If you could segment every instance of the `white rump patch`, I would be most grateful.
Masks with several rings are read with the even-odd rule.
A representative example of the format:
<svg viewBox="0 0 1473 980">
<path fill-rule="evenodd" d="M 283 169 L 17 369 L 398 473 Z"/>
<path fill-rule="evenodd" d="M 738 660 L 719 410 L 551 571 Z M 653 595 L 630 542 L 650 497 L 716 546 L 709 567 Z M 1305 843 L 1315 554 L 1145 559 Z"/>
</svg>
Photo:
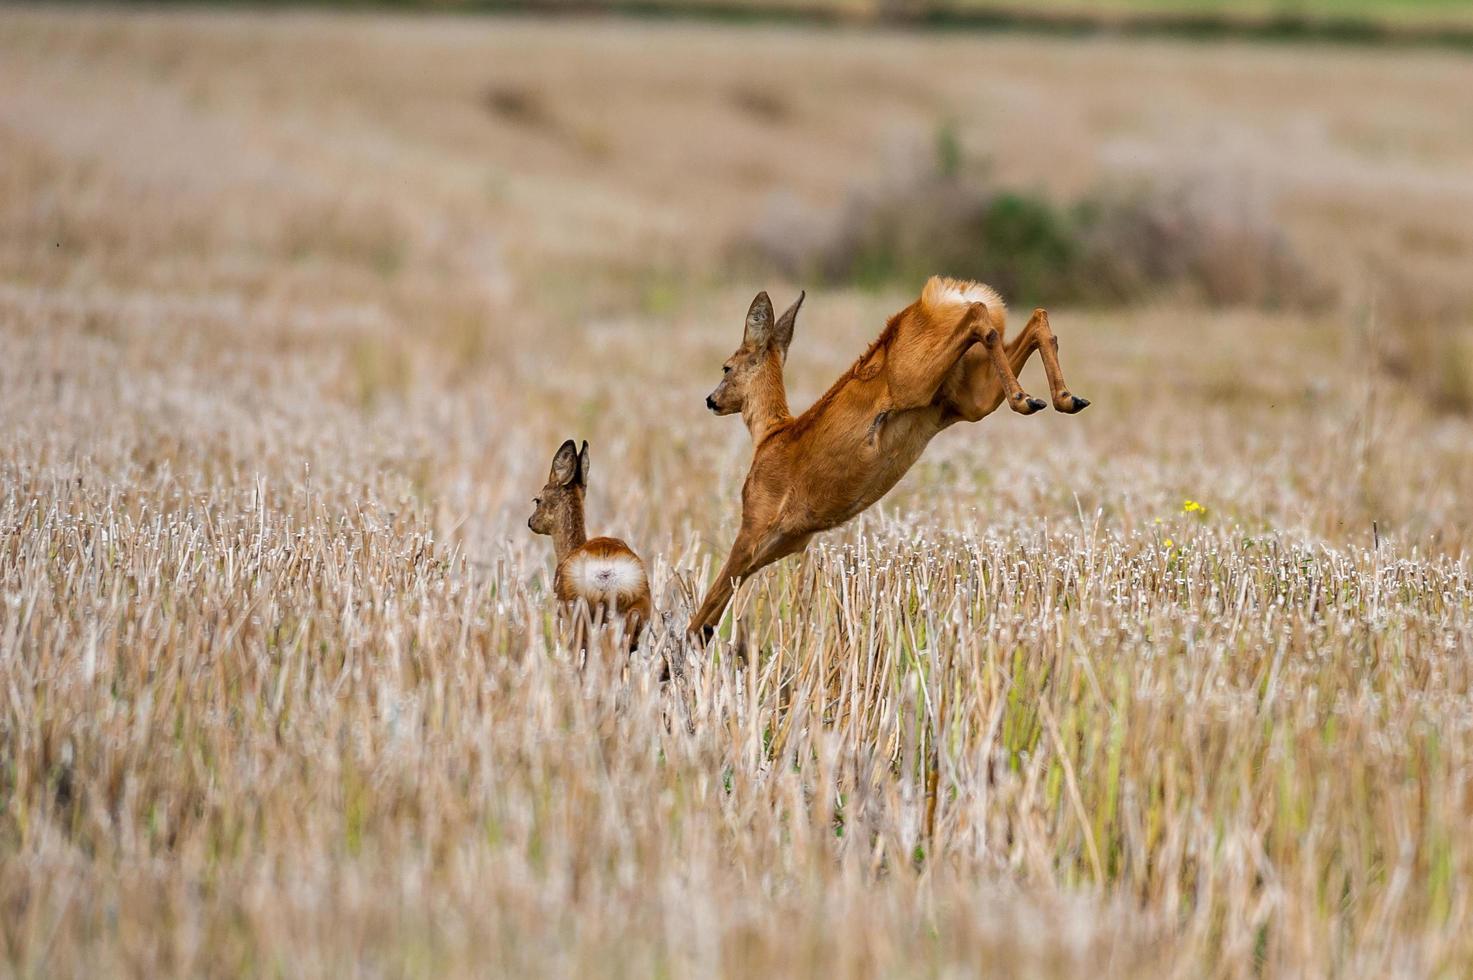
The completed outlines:
<svg viewBox="0 0 1473 980">
<path fill-rule="evenodd" d="M 975 302 L 985 303 L 990 309 L 1002 311 L 1005 307 L 1002 297 L 991 287 L 983 283 L 934 277 L 927 283 L 922 296 L 924 305 L 933 308 L 968 305 Z"/>
<path fill-rule="evenodd" d="M 995 300 L 995 295 L 991 291 L 980 286 L 974 286 L 966 289 L 958 289 L 954 287 L 949 287 L 943 291 L 939 299 L 944 303 L 952 303 L 960 305 L 976 302 L 988 303 Z"/>
<path fill-rule="evenodd" d="M 591 603 L 600 599 L 623 595 L 627 596 L 643 590 L 646 579 L 642 564 L 633 555 L 622 555 L 609 557 L 586 555 L 578 555 L 568 564 L 567 573 L 569 582 L 575 591 Z"/>
</svg>

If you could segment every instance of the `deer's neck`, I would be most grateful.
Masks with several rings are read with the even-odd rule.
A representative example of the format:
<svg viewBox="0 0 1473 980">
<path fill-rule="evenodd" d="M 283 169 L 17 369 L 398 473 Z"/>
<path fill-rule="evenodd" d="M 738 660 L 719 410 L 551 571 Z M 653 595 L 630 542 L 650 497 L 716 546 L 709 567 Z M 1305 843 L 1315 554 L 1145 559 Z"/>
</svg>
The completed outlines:
<svg viewBox="0 0 1473 980">
<path fill-rule="evenodd" d="M 792 417 L 788 408 L 780 358 L 774 355 L 766 368 L 753 386 L 743 406 L 743 419 L 750 431 L 754 444 L 758 444 L 776 428 L 790 421 Z"/>
<path fill-rule="evenodd" d="M 580 503 L 570 504 L 557 522 L 552 534 L 556 561 L 559 565 L 571 553 L 584 545 L 587 540 L 584 522 L 583 508 Z"/>
</svg>

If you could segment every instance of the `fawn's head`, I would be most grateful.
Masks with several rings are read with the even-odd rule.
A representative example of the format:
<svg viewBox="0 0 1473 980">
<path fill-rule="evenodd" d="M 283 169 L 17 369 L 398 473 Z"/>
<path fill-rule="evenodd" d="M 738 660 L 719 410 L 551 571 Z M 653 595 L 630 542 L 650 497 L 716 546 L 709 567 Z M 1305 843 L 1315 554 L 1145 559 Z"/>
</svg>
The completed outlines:
<svg viewBox="0 0 1473 980">
<path fill-rule="evenodd" d="M 747 314 L 742 344 L 724 363 L 722 380 L 706 399 L 707 407 L 718 415 L 726 415 L 745 411 L 750 400 L 774 386 L 780 393 L 782 388 L 782 369 L 792 337 L 797 313 L 804 299 L 804 293 L 775 322 L 771 301 L 765 291 L 759 293 L 753 301 Z"/>
<path fill-rule="evenodd" d="M 553 458 L 548 481 L 534 501 L 534 511 L 528 522 L 529 529 L 536 533 L 556 536 L 570 532 L 582 534 L 583 501 L 589 463 L 588 444 L 584 442 L 580 451 L 572 440 L 566 440 Z"/>
</svg>

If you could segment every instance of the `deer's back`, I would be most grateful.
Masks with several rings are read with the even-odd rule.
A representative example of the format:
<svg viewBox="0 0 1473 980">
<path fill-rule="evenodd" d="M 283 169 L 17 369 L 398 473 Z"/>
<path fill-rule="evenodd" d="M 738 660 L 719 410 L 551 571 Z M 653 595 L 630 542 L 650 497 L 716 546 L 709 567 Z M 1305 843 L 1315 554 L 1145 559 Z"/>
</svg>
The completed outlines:
<svg viewBox="0 0 1473 980">
<path fill-rule="evenodd" d="M 982 283 L 931 277 L 918 300 L 890 318 L 882 332 L 854 364 L 809 409 L 759 444 L 743 497 L 755 513 L 769 512 L 780 526 L 793 533 L 830 528 L 850 519 L 884 496 L 916 462 L 932 438 L 949 424 L 945 402 L 950 377 L 938 378 L 935 399 L 927 405 L 897 403 L 891 392 L 909 388 L 904 379 L 934 369 L 936 352 L 949 344 L 971 303 L 985 302 L 992 326 L 1003 331 L 1006 309 L 998 293 Z M 943 369 L 959 375 L 965 366 L 942 362 Z"/>
</svg>

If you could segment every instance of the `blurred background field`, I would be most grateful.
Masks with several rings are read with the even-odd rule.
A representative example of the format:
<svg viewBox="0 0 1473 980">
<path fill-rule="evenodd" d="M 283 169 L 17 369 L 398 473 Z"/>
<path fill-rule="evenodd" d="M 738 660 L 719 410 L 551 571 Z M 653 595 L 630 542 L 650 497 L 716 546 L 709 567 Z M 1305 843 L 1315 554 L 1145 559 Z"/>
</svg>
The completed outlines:
<svg viewBox="0 0 1473 980">
<path fill-rule="evenodd" d="M 1469 962 L 1473 532 L 1473 60 L 1449 50 L 583 18 L 221 10 L 0 9 L 0 932 L 10 972 L 811 974 L 1462 975 Z M 748 435 L 702 408 L 754 291 L 809 292 L 786 371 L 795 409 L 821 392 L 933 272 L 978 277 L 1003 287 L 1014 313 L 1049 306 L 1071 388 L 1095 402 L 1082 416 L 995 417 L 945 432 L 885 502 L 744 590 L 712 652 L 682 650 L 678 631 L 735 532 Z M 592 443 L 589 530 L 623 536 L 650 562 L 662 622 L 623 680 L 575 670 L 550 618 L 551 548 L 524 528 L 554 448 L 569 436 Z M 1393 19 L 1461 5 L 1370 4 Z M 653 665 L 669 655 L 685 670 L 662 688 Z"/>
<path fill-rule="evenodd" d="M 545 14 L 579 11 L 661 16 L 673 13 L 730 20 L 765 19 L 927 23 L 936 26 L 984 25 L 994 28 L 1087 32 L 1093 30 L 1161 31 L 1199 36 L 1240 33 L 1282 38 L 1315 36 L 1359 42 L 1409 40 L 1466 45 L 1473 12 L 1465 0 L 1036 0 L 1030 4 L 1003 0 L 389 0 L 376 6 L 446 11 L 515 11 Z M 320 6 L 372 8 L 359 0 L 329 0 Z"/>
</svg>

